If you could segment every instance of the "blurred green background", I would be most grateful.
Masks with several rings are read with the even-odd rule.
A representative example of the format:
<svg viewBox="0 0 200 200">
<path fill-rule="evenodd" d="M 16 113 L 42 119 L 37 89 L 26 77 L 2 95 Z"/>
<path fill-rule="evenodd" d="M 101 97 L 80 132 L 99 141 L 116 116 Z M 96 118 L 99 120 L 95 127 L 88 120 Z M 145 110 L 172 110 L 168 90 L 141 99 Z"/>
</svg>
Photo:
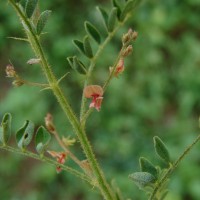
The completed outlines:
<svg viewBox="0 0 200 200">
<path fill-rule="evenodd" d="M 94 72 L 93 83 L 102 84 L 108 74 L 108 68 L 112 63 L 120 49 L 120 43 L 121 37 L 130 27 L 140 33 L 134 45 L 133 55 L 128 58 L 125 63 L 126 69 L 122 76 L 118 79 L 114 79 L 105 95 L 101 112 L 94 112 L 88 121 L 88 134 L 98 158 L 109 180 L 114 179 L 121 189 L 125 197 L 140 200 L 146 199 L 143 193 L 128 178 L 128 174 L 139 170 L 138 160 L 140 156 L 148 157 L 155 164 L 161 164 L 154 153 L 152 138 L 156 134 L 166 142 L 170 150 L 172 159 L 176 159 L 199 133 L 198 120 L 200 109 L 200 0 L 194 0 L 153 0 L 149 1 L 144 0 L 142 4 L 136 9 L 132 18 L 127 25 L 122 28 L 108 46 L 99 60 Z M 0 5 L 0 119 L 6 111 L 13 114 L 13 135 L 26 119 L 34 121 L 37 126 L 44 124 L 44 117 L 48 111 L 53 114 L 55 122 L 61 135 L 73 135 L 72 130 L 52 94 L 48 91 L 40 92 L 39 88 L 24 86 L 17 88 L 12 87 L 11 80 L 5 77 L 5 66 L 11 61 L 20 75 L 26 79 L 33 81 L 44 82 L 44 78 L 40 71 L 39 66 L 27 66 L 26 61 L 34 56 L 26 42 L 21 42 L 9 39 L 6 37 L 23 36 L 23 31 L 14 11 L 6 0 L 1 0 Z M 48 58 L 57 77 L 63 76 L 67 71 L 71 72 L 61 84 L 77 114 L 79 110 L 84 77 L 73 72 L 67 64 L 66 57 L 77 54 L 81 57 L 72 43 L 72 39 L 82 39 L 85 33 L 83 26 L 84 21 L 88 20 L 95 24 L 103 31 L 100 15 L 95 8 L 98 4 L 110 9 L 111 3 L 107 0 L 59 0 L 55 1 L 40 1 L 42 10 L 49 9 L 53 11 L 46 29 L 47 33 L 43 38 L 43 42 Z M 87 200 L 102 199 L 92 188 L 71 175 L 66 173 L 56 174 L 54 167 L 37 161 L 0 150 L 0 199 L 5 200 Z M 185 159 L 173 175 L 169 186 L 170 193 L 165 200 L 200 200 L 200 145 L 198 144 Z M 84 159 L 78 143 L 73 150 L 80 158 Z M 58 149 L 53 140 L 52 149 Z M 9 144 L 16 146 L 14 138 Z M 30 148 L 34 151 L 33 144 Z"/>
</svg>

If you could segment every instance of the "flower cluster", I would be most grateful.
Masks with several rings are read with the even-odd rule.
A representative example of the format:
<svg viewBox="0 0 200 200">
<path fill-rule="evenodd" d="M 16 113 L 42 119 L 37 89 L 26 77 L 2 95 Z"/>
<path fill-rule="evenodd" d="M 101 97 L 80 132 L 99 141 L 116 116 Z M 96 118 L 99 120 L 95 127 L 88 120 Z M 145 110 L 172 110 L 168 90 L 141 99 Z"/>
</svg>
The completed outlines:
<svg viewBox="0 0 200 200">
<path fill-rule="evenodd" d="M 124 66 L 124 60 L 125 59 L 121 58 L 118 63 L 115 69 L 114 74 L 115 77 L 119 77 L 117 76 L 119 75 L 123 72 L 125 67 Z M 114 67 L 110 67 L 109 69 L 111 74 L 112 73 L 114 69 Z"/>
<path fill-rule="evenodd" d="M 56 158 L 56 159 L 59 164 L 64 164 L 66 159 L 67 154 L 64 152 L 59 152 L 51 151 L 47 151 L 52 157 Z M 56 168 L 57 173 L 60 173 L 62 170 L 61 166 L 58 165 Z"/>
<path fill-rule="evenodd" d="M 119 59 L 117 64 L 111 67 L 109 67 L 110 75 L 111 79 L 113 77 L 111 76 L 117 77 L 121 74 L 122 74 L 125 69 L 124 62 L 124 58 L 128 56 L 132 53 L 133 49 L 132 45 L 130 43 L 133 41 L 135 41 L 138 35 L 138 33 L 137 32 L 132 30 L 133 29 L 129 29 L 127 33 L 123 35 L 122 39 L 122 43 L 123 45 L 119 55 Z M 90 103 L 89 108 L 96 108 L 97 111 L 100 111 L 101 106 L 103 98 L 103 94 L 104 92 L 102 87 L 98 85 L 89 85 L 85 87 L 83 93 L 85 98 L 92 98 L 92 102 Z"/>
</svg>

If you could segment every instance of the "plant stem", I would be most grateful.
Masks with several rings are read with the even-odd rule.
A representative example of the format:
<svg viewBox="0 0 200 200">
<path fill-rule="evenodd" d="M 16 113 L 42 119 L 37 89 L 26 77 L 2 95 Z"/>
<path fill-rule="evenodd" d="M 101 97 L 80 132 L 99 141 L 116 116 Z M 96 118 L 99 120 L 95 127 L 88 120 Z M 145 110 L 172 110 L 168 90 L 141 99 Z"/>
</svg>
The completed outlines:
<svg viewBox="0 0 200 200">
<path fill-rule="evenodd" d="M 41 66 L 44 73 L 54 94 L 58 101 L 65 114 L 68 118 L 80 142 L 84 152 L 92 169 L 98 183 L 98 187 L 100 190 L 103 196 L 106 200 L 111 200 L 115 199 L 112 191 L 106 180 L 102 171 L 100 168 L 98 163 L 96 159 L 91 146 L 85 132 L 82 128 L 71 107 L 58 84 L 58 82 L 52 71 L 50 66 L 47 61 L 37 35 L 35 35 L 35 34 L 30 23 L 21 10 L 15 2 L 14 0 L 9 0 L 9 1 L 15 9 L 23 22 L 26 26 L 28 30 L 25 29 L 26 32 L 29 39 L 29 41 L 37 57 L 41 59 Z M 90 71 L 93 69 L 91 66 Z M 92 65 L 94 66 L 94 61 Z"/>
<path fill-rule="evenodd" d="M 104 93 L 106 89 L 107 89 L 108 85 L 110 82 L 114 74 L 119 61 L 121 57 L 121 55 L 123 51 L 126 47 L 127 46 L 122 46 L 122 48 L 119 53 L 113 65 L 113 68 L 108 77 L 103 86 Z"/>
<path fill-rule="evenodd" d="M 51 132 L 55 137 L 60 146 L 65 152 L 66 153 L 67 153 L 76 164 L 81 167 L 81 161 L 68 149 L 60 138 L 56 130 Z"/>
<path fill-rule="evenodd" d="M 200 139 L 200 133 L 197 138 L 194 140 L 192 144 L 188 146 L 185 150 L 175 162 L 170 167 L 162 178 L 156 185 L 154 189 L 149 198 L 149 200 L 153 200 L 156 196 L 157 193 L 162 186 L 165 182 L 167 179 L 176 168 L 183 159 L 189 152 L 193 147 Z"/>
<path fill-rule="evenodd" d="M 84 84 L 84 88 L 85 87 L 88 85 L 89 81 L 90 78 L 93 70 L 95 66 L 97 60 L 101 54 L 105 47 L 114 36 L 115 34 L 121 26 L 123 26 L 128 19 L 129 19 L 130 15 L 128 15 L 124 20 L 123 22 L 118 22 L 118 24 L 115 28 L 111 33 L 108 33 L 108 35 L 104 42 L 100 45 L 94 57 L 90 60 L 90 64 L 87 72 L 86 77 Z M 86 107 L 85 109 L 86 103 L 86 97 L 85 99 L 84 94 L 82 94 L 81 108 L 80 111 L 80 120 L 81 122 L 84 115 L 85 117 L 85 115 Z"/>
<path fill-rule="evenodd" d="M 29 151 L 22 151 L 19 149 L 14 148 L 9 146 L 7 146 L 3 145 L 5 146 L 0 146 L 1 149 L 15 153 L 32 158 L 38 160 L 42 161 L 55 166 L 61 166 L 63 170 L 67 171 L 72 174 L 91 184 L 92 184 L 92 182 L 85 174 L 81 173 L 76 170 L 74 170 L 74 169 L 63 164 L 61 164 L 56 161 L 49 158 L 45 156 L 41 156 L 37 154 L 33 153 Z"/>
<path fill-rule="evenodd" d="M 49 84 L 40 83 L 32 82 L 25 80 L 18 76 L 16 77 L 18 81 L 19 80 L 25 84 L 29 86 L 34 86 L 41 87 L 45 87 L 43 88 L 49 87 Z"/>
</svg>

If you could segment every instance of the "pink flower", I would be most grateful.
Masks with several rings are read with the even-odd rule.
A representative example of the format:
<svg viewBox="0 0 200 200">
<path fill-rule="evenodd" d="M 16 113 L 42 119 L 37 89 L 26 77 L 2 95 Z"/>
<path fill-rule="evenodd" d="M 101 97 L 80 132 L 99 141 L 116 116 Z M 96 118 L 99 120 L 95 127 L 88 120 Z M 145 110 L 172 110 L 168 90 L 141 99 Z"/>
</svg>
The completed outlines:
<svg viewBox="0 0 200 200">
<path fill-rule="evenodd" d="M 100 111 L 101 105 L 103 98 L 103 88 L 101 86 L 95 85 L 88 85 L 90 86 L 86 86 L 84 89 L 84 96 L 87 98 L 92 98 L 92 101 L 89 106 L 90 108 L 94 108 L 92 107 L 96 108 L 97 111 Z"/>
<path fill-rule="evenodd" d="M 121 58 L 118 63 L 115 69 L 114 76 L 117 77 L 118 77 L 118 75 L 122 73 L 124 70 L 124 60 L 125 59 Z M 111 74 L 114 68 L 112 67 L 109 68 L 110 72 Z"/>
<path fill-rule="evenodd" d="M 61 164 L 64 164 L 66 159 L 67 154 L 64 152 L 59 152 L 51 151 L 47 151 L 52 157 L 56 158 L 57 162 Z M 61 166 L 58 165 L 56 168 L 57 173 L 60 173 L 62 170 Z"/>
</svg>

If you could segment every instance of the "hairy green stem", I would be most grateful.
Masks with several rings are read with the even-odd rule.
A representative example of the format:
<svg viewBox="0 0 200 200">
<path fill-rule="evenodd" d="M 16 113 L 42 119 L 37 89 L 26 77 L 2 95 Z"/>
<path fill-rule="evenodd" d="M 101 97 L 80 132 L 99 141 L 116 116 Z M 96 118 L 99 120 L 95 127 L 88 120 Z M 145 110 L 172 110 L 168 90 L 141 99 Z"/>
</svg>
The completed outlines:
<svg viewBox="0 0 200 200">
<path fill-rule="evenodd" d="M 93 184 L 92 182 L 85 174 L 81 173 L 74 169 L 63 164 L 61 164 L 45 156 L 41 156 L 37 154 L 33 153 L 29 151 L 21 151 L 20 149 L 14 148 L 10 146 L 2 145 L 4 146 L 0 146 L 1 149 L 15 153 L 32 158 L 40 161 L 45 162 L 52 165 L 56 166 L 60 165 L 63 170 L 67 171 L 72 174 L 91 184 Z"/>
<path fill-rule="evenodd" d="M 171 174 L 177 167 L 179 164 L 183 159 L 189 152 L 193 147 L 200 139 L 200 133 L 197 138 L 194 140 L 192 144 L 188 146 L 178 159 L 173 163 L 162 178 L 156 185 L 154 189 L 149 198 L 149 200 L 153 200 L 156 196 L 156 195 L 159 190 L 163 185 L 167 179 Z"/>
<path fill-rule="evenodd" d="M 22 11 L 15 2 L 14 0 L 8 0 L 15 9 L 20 17 L 20 18 L 26 26 L 28 30 L 25 29 L 29 39 L 29 41 L 37 57 L 41 59 L 41 66 L 44 73 L 54 94 L 58 101 L 61 107 L 68 118 L 74 130 L 77 135 L 82 147 L 85 154 L 90 164 L 92 170 L 96 178 L 97 184 L 98 182 L 98 187 L 100 190 L 104 198 L 108 200 L 113 200 L 114 196 L 112 191 L 106 180 L 102 171 L 100 168 L 98 163 L 96 159 L 91 146 L 84 130 L 81 126 L 71 107 L 58 84 L 58 82 L 55 76 L 52 71 L 50 66 L 47 61 L 42 48 L 40 44 L 38 36 L 36 35 L 35 34 L 29 21 L 25 16 Z M 92 66 L 91 69 L 93 68 Z"/>
</svg>

